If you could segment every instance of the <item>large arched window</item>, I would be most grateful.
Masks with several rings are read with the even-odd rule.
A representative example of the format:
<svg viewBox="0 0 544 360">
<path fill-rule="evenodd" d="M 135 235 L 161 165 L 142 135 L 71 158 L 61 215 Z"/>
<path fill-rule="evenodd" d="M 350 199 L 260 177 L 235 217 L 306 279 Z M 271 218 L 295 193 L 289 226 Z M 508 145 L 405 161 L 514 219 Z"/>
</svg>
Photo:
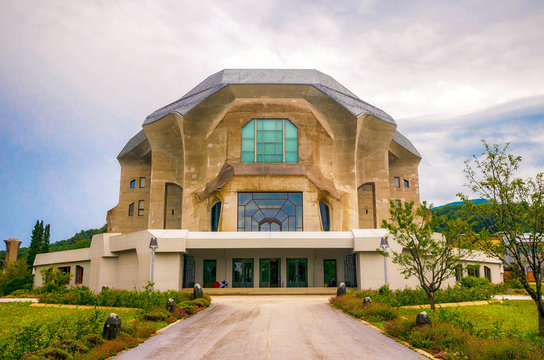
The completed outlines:
<svg viewBox="0 0 544 360">
<path fill-rule="evenodd" d="M 219 223 L 221 212 L 221 207 L 222 203 L 221 202 L 217 202 L 212 206 L 211 211 L 211 231 L 213 232 L 217 232 L 219 227 Z"/>
<path fill-rule="evenodd" d="M 319 201 L 319 207 L 321 219 L 322 229 L 324 231 L 330 231 L 330 213 L 329 206 L 325 203 L 323 201 Z"/>
<path fill-rule="evenodd" d="M 298 130 L 294 124 L 287 119 L 251 119 L 242 129 L 242 162 L 247 163 L 259 162 L 278 163 L 294 163 L 298 162 Z"/>
</svg>

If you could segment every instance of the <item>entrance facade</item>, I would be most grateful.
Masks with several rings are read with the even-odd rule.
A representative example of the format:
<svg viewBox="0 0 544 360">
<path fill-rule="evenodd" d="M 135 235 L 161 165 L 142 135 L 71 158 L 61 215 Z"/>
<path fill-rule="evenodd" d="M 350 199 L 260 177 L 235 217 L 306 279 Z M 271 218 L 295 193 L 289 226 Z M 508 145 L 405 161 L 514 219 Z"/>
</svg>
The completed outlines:
<svg viewBox="0 0 544 360">
<path fill-rule="evenodd" d="M 327 259 L 325 260 L 324 261 L 324 267 L 323 265 L 324 273 L 324 286 L 327 287 L 336 287 L 337 285 L 337 276 L 336 259 Z"/>
<path fill-rule="evenodd" d="M 308 260 L 305 258 L 287 258 L 287 287 L 308 287 Z"/>
<path fill-rule="evenodd" d="M 259 287 L 263 287 L 274 288 L 280 287 L 281 283 L 281 259 L 276 258 L 274 259 L 260 259 L 259 270 L 260 268 L 260 276 Z"/>
<path fill-rule="evenodd" d="M 203 265 L 204 270 L 203 279 L 204 279 L 203 283 L 203 287 L 208 288 L 212 287 L 214 285 L 212 285 L 216 280 L 217 265 L 217 261 L 215 260 L 204 260 Z"/>
</svg>

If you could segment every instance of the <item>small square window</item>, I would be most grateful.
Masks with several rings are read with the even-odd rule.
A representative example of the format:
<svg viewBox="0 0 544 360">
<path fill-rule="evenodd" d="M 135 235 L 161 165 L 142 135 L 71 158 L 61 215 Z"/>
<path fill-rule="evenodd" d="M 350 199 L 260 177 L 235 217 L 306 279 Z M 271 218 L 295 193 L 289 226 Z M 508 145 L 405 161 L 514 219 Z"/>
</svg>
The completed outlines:
<svg viewBox="0 0 544 360">
<path fill-rule="evenodd" d="M 130 188 L 135 188 L 136 182 L 135 178 L 134 180 L 133 178 L 130 182 Z"/>
<path fill-rule="evenodd" d="M 139 216 L 143 216 L 144 214 L 144 200 L 139 200 L 138 215 Z"/>
<path fill-rule="evenodd" d="M 404 180 L 404 188 L 409 188 L 409 181 L 408 180 Z"/>
<path fill-rule="evenodd" d="M 398 177 L 394 177 L 394 187 L 400 187 L 400 178 Z"/>
<path fill-rule="evenodd" d="M 146 182 L 146 178 L 144 177 L 140 177 L 139 182 L 139 187 L 141 188 L 145 188 Z"/>
</svg>

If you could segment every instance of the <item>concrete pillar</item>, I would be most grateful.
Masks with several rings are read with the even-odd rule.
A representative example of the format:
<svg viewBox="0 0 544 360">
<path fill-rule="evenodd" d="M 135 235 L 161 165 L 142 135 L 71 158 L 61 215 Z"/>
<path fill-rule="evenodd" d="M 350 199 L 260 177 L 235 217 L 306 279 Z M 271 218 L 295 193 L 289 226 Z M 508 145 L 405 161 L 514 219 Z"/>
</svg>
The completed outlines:
<svg viewBox="0 0 544 360">
<path fill-rule="evenodd" d="M 6 240 L 3 241 L 6 243 L 6 263 L 10 262 L 15 261 L 17 260 L 19 248 L 22 242 L 20 241 L 16 238 L 10 238 Z"/>
</svg>

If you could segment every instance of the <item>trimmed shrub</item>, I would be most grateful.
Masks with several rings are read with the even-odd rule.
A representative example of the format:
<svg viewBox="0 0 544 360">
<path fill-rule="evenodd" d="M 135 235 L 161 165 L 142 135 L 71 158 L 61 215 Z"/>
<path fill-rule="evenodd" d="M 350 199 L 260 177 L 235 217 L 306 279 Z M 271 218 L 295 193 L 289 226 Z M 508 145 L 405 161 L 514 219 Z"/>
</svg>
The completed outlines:
<svg viewBox="0 0 544 360">
<path fill-rule="evenodd" d="M 489 285 L 489 281 L 485 278 L 469 276 L 461 278 L 461 285 L 466 288 L 472 288 L 485 286 Z"/>
</svg>

